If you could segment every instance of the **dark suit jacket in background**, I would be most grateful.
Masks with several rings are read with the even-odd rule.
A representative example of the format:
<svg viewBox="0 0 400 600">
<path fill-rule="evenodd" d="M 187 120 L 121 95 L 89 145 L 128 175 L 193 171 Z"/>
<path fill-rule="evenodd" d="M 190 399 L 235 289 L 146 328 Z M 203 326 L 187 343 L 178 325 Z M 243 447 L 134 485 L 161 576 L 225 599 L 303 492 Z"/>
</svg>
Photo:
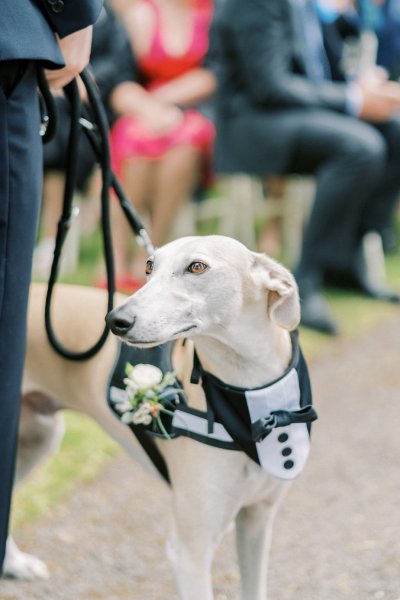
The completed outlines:
<svg viewBox="0 0 400 600">
<path fill-rule="evenodd" d="M 213 33 L 216 37 L 219 84 L 217 111 L 216 168 L 220 172 L 246 172 L 260 174 L 283 171 L 290 159 L 290 148 L 301 130 L 301 116 L 304 110 L 317 108 L 345 112 L 346 86 L 343 82 L 326 81 L 316 84 L 308 80 L 305 74 L 304 58 L 296 31 L 291 0 L 224 0 L 216 12 Z"/>
</svg>

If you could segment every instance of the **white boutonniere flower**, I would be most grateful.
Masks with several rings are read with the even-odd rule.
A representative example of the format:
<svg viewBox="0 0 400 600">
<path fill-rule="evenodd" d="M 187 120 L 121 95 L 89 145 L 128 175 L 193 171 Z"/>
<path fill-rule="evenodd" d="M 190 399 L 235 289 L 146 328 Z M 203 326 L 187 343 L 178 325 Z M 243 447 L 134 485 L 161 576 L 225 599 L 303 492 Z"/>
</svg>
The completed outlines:
<svg viewBox="0 0 400 600">
<path fill-rule="evenodd" d="M 128 387 L 138 390 L 147 388 L 151 388 L 157 385 L 162 381 L 163 377 L 162 371 L 157 367 L 150 364 L 139 364 L 134 366 L 130 365 L 126 369 L 127 376 L 124 381 Z"/>
<path fill-rule="evenodd" d="M 173 416 L 173 410 L 179 402 L 179 395 L 184 393 L 181 388 L 176 387 L 176 376 L 174 372 L 168 372 L 163 375 L 162 371 L 157 367 L 149 364 L 140 364 L 133 366 L 128 362 L 125 369 L 126 377 L 124 381 L 128 400 L 115 403 L 115 409 L 120 415 L 121 422 L 128 424 L 151 426 L 154 432 L 161 433 L 165 438 L 170 438 L 162 420 L 162 414 Z"/>
</svg>

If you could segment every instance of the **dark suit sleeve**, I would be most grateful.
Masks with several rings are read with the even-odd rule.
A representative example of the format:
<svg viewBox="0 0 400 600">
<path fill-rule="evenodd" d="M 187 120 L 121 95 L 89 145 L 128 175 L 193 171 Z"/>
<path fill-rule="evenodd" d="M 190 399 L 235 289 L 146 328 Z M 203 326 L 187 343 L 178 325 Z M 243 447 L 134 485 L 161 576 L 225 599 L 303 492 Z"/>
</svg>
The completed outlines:
<svg viewBox="0 0 400 600">
<path fill-rule="evenodd" d="M 318 107 L 344 111 L 346 99 L 346 85 L 329 81 L 316 84 L 308 80 L 305 75 L 295 73 L 293 65 L 293 33 L 291 32 L 289 6 L 285 0 L 247 0 L 229 1 L 225 4 L 224 26 L 230 28 L 231 44 L 232 50 L 236 55 L 243 82 L 256 105 L 282 108 L 300 106 Z"/>
<path fill-rule="evenodd" d="M 44 13 L 53 30 L 62 38 L 72 33 L 95 23 L 98 17 L 102 7 L 102 0 L 37 0 L 37 3 Z"/>
</svg>

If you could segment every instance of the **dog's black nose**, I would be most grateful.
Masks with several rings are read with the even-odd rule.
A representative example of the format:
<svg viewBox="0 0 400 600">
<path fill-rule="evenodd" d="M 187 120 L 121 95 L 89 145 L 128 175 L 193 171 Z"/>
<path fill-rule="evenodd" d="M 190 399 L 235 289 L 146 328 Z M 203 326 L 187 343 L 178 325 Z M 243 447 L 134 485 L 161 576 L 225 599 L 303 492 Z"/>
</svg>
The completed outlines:
<svg viewBox="0 0 400 600">
<path fill-rule="evenodd" d="M 126 335 L 133 326 L 135 321 L 135 317 L 130 314 L 126 309 L 122 308 L 116 308 L 108 313 L 105 318 L 106 322 L 108 326 L 115 335 L 119 336 Z"/>
</svg>

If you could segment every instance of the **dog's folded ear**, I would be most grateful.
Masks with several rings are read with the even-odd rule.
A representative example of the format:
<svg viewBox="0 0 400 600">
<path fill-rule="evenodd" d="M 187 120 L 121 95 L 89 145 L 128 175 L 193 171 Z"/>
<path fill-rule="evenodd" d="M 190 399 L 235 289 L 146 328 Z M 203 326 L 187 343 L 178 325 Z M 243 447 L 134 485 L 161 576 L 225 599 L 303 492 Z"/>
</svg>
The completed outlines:
<svg viewBox="0 0 400 600">
<path fill-rule="evenodd" d="M 258 288 L 267 292 L 267 308 L 269 317 L 271 321 L 283 328 L 290 331 L 296 328 L 300 321 L 300 303 L 298 290 L 296 282 L 292 274 L 284 267 L 280 264 L 264 254 L 252 252 L 252 259 L 253 259 L 251 272 L 253 280 Z"/>
</svg>

